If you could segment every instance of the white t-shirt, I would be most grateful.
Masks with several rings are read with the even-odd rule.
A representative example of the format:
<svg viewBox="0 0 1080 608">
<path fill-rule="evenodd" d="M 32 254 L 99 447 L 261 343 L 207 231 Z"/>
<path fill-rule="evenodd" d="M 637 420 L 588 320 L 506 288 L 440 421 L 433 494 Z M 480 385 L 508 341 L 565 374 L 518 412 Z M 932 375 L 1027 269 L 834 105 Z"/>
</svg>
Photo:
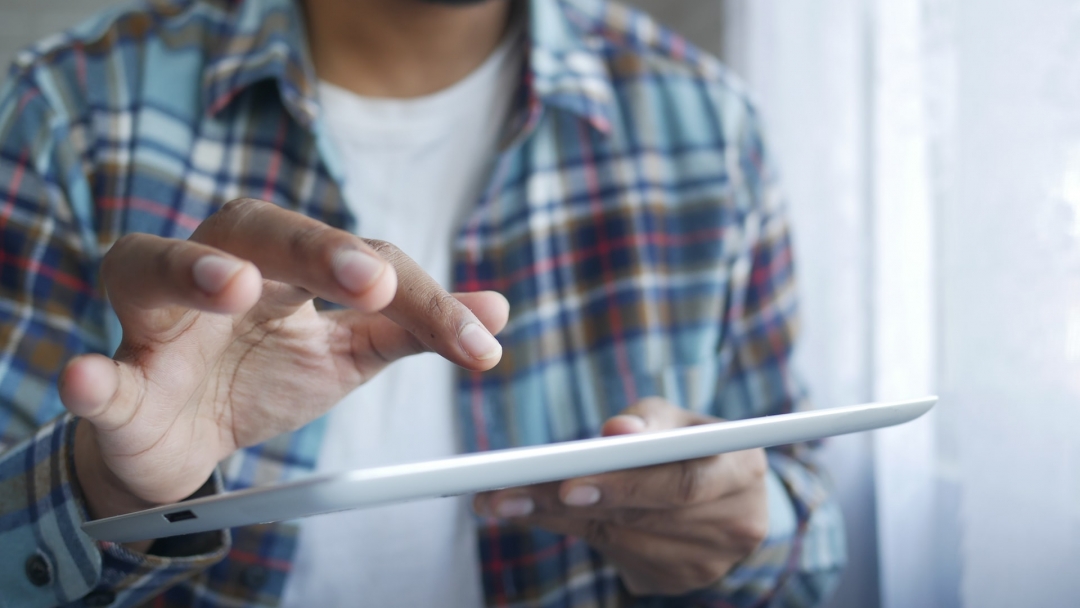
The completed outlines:
<svg viewBox="0 0 1080 608">
<path fill-rule="evenodd" d="M 473 73 L 449 88 L 426 97 L 404 100 L 365 98 L 324 82 L 319 86 L 325 125 L 343 160 L 346 200 L 359 221 L 360 235 L 393 242 L 445 287 L 451 286 L 452 240 L 485 186 L 497 152 L 498 139 L 518 82 L 523 54 L 515 32 Z M 448 498 L 319 516 L 301 521 L 299 545 L 282 600 L 285 607 L 332 606 L 437 606 L 449 608 L 475 608 L 483 604 L 474 524 L 466 498 Z M 319 474 L 442 457 L 461 452 L 455 403 L 454 366 L 435 354 L 425 354 L 398 361 L 348 396 L 331 412 L 317 466 Z"/>
</svg>

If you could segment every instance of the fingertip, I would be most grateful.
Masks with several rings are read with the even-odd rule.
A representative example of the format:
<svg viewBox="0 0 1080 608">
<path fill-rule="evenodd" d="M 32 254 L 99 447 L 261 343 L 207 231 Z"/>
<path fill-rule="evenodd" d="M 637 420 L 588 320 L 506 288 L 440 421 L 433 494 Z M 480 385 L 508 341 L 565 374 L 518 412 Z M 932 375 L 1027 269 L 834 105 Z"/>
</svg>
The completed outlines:
<svg viewBox="0 0 1080 608">
<path fill-rule="evenodd" d="M 378 256 L 351 248 L 344 248 L 334 254 L 331 265 L 334 276 L 340 286 L 352 293 L 361 294 L 368 290 L 383 274 L 388 264 Z"/>
<path fill-rule="evenodd" d="M 501 293 L 494 291 L 486 291 L 485 293 L 493 296 L 495 303 L 495 312 L 492 316 L 491 322 L 488 327 L 493 333 L 497 334 L 505 328 L 509 318 L 510 308 L 510 304 L 507 298 Z"/>
<path fill-rule="evenodd" d="M 97 354 L 79 356 L 69 362 L 61 373 L 59 385 L 60 398 L 65 407 L 74 415 L 86 418 L 93 418 L 111 401 L 119 386 L 118 363 L 111 359 Z"/>
<path fill-rule="evenodd" d="M 495 299 L 495 300 L 501 308 L 508 312 L 510 307 L 509 300 L 501 293 L 497 291 L 491 290 L 487 290 L 480 292 L 490 297 Z"/>
<path fill-rule="evenodd" d="M 332 259 L 331 266 L 336 282 L 348 295 L 353 307 L 364 312 L 378 312 L 391 303 L 397 291 L 397 274 L 393 265 L 374 251 L 345 248 L 336 252 Z"/>
<path fill-rule="evenodd" d="M 602 495 L 600 488 L 593 484 L 589 483 L 566 483 L 560 490 L 560 499 L 565 505 L 578 507 L 593 506 L 600 502 Z"/>
<path fill-rule="evenodd" d="M 480 367 L 486 370 L 496 365 L 501 358 L 502 352 L 502 346 L 492 334 L 478 323 L 472 322 L 463 327 L 458 336 L 460 346 Z"/>
<path fill-rule="evenodd" d="M 192 277 L 197 287 L 210 297 L 221 293 L 244 268 L 244 261 L 220 255 L 211 254 L 202 256 L 192 264 L 191 271 Z"/>
<path fill-rule="evenodd" d="M 478 292 L 457 292 L 453 294 L 456 298 L 470 310 L 489 332 L 495 335 L 502 331 L 508 322 L 510 309 L 509 301 L 501 293 L 494 291 L 480 291 Z"/>
<path fill-rule="evenodd" d="M 492 510 L 495 516 L 504 519 L 509 519 L 526 517 L 534 513 L 536 506 L 535 502 L 532 497 L 525 495 L 512 495 L 501 498 L 495 502 Z"/>
<path fill-rule="evenodd" d="M 228 313 L 241 313 L 251 309 L 260 300 L 263 283 L 261 273 L 255 265 L 249 262 L 244 262 L 242 269 L 233 276 L 222 292 L 218 302 L 220 306 L 219 312 Z"/>
<path fill-rule="evenodd" d="M 390 264 L 385 264 L 385 268 L 378 278 L 363 292 L 356 296 L 355 304 L 353 307 L 363 312 L 379 312 L 391 304 L 397 292 L 398 278 L 395 268 Z"/>
<path fill-rule="evenodd" d="M 250 262 L 230 256 L 211 253 L 198 258 L 191 266 L 191 276 L 199 294 L 190 304 L 201 310 L 223 314 L 233 314 L 246 312 L 256 304 L 261 296 L 262 284 L 262 275 L 256 266 Z"/>
</svg>

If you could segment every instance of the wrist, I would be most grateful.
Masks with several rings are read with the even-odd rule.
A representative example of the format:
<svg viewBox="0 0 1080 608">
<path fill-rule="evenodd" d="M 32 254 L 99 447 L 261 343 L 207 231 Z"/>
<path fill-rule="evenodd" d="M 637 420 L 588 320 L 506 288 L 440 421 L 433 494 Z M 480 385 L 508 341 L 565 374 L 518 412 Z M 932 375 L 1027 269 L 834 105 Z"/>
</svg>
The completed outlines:
<svg viewBox="0 0 1080 608">
<path fill-rule="evenodd" d="M 84 420 L 79 420 L 75 427 L 74 447 L 75 475 L 91 519 L 100 519 L 129 513 L 153 507 L 157 505 L 134 494 L 112 471 L 104 461 L 98 445 L 96 431 L 92 425 Z"/>
</svg>

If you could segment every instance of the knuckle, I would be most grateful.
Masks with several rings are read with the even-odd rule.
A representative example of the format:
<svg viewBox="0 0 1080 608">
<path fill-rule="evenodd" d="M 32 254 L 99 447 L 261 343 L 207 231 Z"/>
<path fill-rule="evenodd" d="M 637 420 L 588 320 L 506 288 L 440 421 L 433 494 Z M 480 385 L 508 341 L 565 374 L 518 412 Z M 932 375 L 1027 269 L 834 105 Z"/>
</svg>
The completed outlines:
<svg viewBox="0 0 1080 608">
<path fill-rule="evenodd" d="M 365 243 L 377 253 L 385 259 L 390 260 L 400 254 L 400 249 L 395 245 L 386 241 L 375 239 L 364 239 Z"/>
<path fill-rule="evenodd" d="M 148 246 L 152 244 L 156 237 L 140 233 L 129 233 L 117 239 L 103 257 L 101 263 L 101 274 L 107 285 L 127 275 L 128 269 L 124 267 L 126 262 L 129 266 L 131 261 L 146 255 Z"/>
<path fill-rule="evenodd" d="M 129 233 L 122 236 L 114 242 L 107 255 L 111 254 L 115 255 L 118 252 L 122 253 L 138 244 L 138 243 L 146 236 L 140 233 Z"/>
<path fill-rule="evenodd" d="M 107 278 L 112 275 L 116 268 L 117 263 L 131 253 L 132 249 L 136 248 L 141 236 L 138 234 L 126 234 L 115 241 L 103 258 L 101 264 L 102 273 Z"/>
<path fill-rule="evenodd" d="M 711 562 L 699 562 L 688 564 L 684 579 L 679 586 L 680 588 L 675 592 L 682 594 L 707 587 L 715 583 L 725 576 L 728 569 L 725 564 L 709 561 Z"/>
<path fill-rule="evenodd" d="M 585 534 L 586 543 L 599 547 L 607 545 L 611 542 L 611 529 L 607 522 L 597 519 L 589 519 L 586 525 Z"/>
<path fill-rule="evenodd" d="M 748 455 L 746 466 L 746 471 L 751 480 L 755 482 L 764 480 L 768 472 L 768 462 L 763 450 L 752 450 Z"/>
<path fill-rule="evenodd" d="M 628 504 L 632 504 L 646 497 L 642 496 L 643 492 L 642 479 L 641 475 L 630 474 L 619 478 L 619 483 L 612 484 L 610 493 L 613 494 L 609 497 L 605 494 L 605 500 L 611 499 L 616 505 L 618 501 L 624 501 Z M 605 489 L 605 493 L 610 490 Z"/>
<path fill-rule="evenodd" d="M 221 217 L 230 218 L 241 217 L 266 204 L 265 202 L 250 198 L 238 198 L 225 203 L 215 215 Z"/>
<path fill-rule="evenodd" d="M 701 501 L 704 491 L 704 482 L 701 468 L 696 460 L 678 462 L 679 466 L 677 477 L 677 485 L 674 496 L 680 505 L 694 505 Z"/>
<path fill-rule="evenodd" d="M 664 596 L 680 596 L 706 588 L 721 579 L 727 573 L 721 565 L 708 562 L 681 560 L 674 562 L 664 563 L 652 562 L 647 568 L 632 575 L 626 572 L 621 573 L 622 582 L 633 596 L 657 595 Z"/>
<path fill-rule="evenodd" d="M 637 597 L 651 595 L 655 595 L 662 592 L 638 576 L 631 575 L 627 573 L 622 573 L 620 577 L 624 586 L 631 595 Z"/>
<path fill-rule="evenodd" d="M 746 553 L 752 552 L 756 548 L 765 541 L 768 535 L 768 522 L 766 517 L 753 517 L 741 521 L 732 525 L 730 532 L 731 536 Z"/>
<path fill-rule="evenodd" d="M 408 274 L 409 263 L 411 259 L 397 246 L 391 242 L 375 239 L 363 239 L 364 243 L 378 256 L 401 272 Z"/>
<path fill-rule="evenodd" d="M 239 198 L 227 202 L 217 211 L 201 223 L 189 240 L 202 242 L 227 241 L 237 226 L 241 224 L 246 217 L 269 203 L 249 198 Z"/>
<path fill-rule="evenodd" d="M 639 527 L 645 524 L 649 523 L 649 519 L 653 515 L 652 511 L 645 509 L 635 509 L 623 509 L 616 511 L 613 515 L 614 522 L 618 525 L 628 527 Z"/>
<path fill-rule="evenodd" d="M 427 306 L 427 311 L 432 317 L 443 320 L 448 321 L 455 317 L 457 313 L 459 304 L 457 300 L 448 293 L 440 289 L 441 290 L 434 290 L 428 299 Z"/>
<path fill-rule="evenodd" d="M 169 277 L 175 273 L 177 265 L 177 261 L 184 248 L 187 243 L 180 241 L 170 241 L 157 251 L 154 257 L 154 265 L 157 277 Z"/>
<path fill-rule="evenodd" d="M 323 237 L 326 235 L 325 228 L 319 225 L 305 227 L 294 232 L 289 236 L 287 248 L 293 255 L 305 258 L 310 258 L 321 255 L 329 260 L 332 253 L 325 245 L 326 241 Z"/>
<path fill-rule="evenodd" d="M 662 414 L 672 409 L 679 409 L 672 405 L 665 399 L 659 396 L 648 396 L 640 400 L 637 404 L 637 409 L 646 414 Z"/>
</svg>

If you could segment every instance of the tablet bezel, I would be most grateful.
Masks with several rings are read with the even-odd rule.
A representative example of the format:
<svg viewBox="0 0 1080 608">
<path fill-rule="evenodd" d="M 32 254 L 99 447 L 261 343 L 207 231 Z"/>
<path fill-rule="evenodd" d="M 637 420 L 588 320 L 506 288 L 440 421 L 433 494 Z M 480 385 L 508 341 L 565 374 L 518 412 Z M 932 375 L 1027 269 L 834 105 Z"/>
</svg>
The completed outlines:
<svg viewBox="0 0 1080 608">
<path fill-rule="evenodd" d="M 849 406 L 715 423 L 667 431 L 591 439 L 462 455 L 444 459 L 356 470 L 334 474 L 312 476 L 290 482 L 235 491 L 84 523 L 82 530 L 97 540 L 124 543 L 305 517 L 326 513 L 409 501 L 466 494 L 679 461 L 754 448 L 763 448 L 882 428 L 914 420 L 929 411 L 937 401 L 936 395 L 918 399 Z"/>
</svg>

